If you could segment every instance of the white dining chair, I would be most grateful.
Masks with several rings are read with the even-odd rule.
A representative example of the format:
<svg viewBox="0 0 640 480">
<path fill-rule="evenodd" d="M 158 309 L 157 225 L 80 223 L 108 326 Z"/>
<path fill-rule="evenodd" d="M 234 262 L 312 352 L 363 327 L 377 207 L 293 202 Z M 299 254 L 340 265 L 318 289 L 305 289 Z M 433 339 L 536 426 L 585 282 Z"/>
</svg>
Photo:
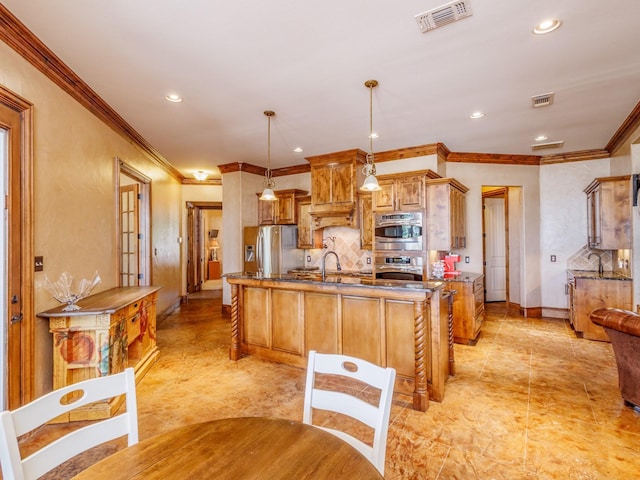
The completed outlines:
<svg viewBox="0 0 640 480">
<path fill-rule="evenodd" d="M 384 475 L 388 429 L 396 372 L 392 367 L 384 368 L 364 360 L 350 356 L 334 354 L 322 354 L 315 351 L 309 351 L 303 414 L 303 422 L 323 429 L 346 441 L 372 462 L 379 472 Z M 325 410 L 346 415 L 355 419 L 372 428 L 374 432 L 372 446 L 346 432 L 313 424 L 313 409 Z M 337 375 L 357 380 L 381 391 L 377 406 L 344 392 L 317 388 L 316 373 Z"/>
<path fill-rule="evenodd" d="M 138 427 L 135 376 L 133 368 L 127 368 L 124 372 L 83 381 L 56 390 L 12 411 L 3 411 L 0 415 L 0 458 L 3 480 L 31 480 L 36 479 L 67 460 L 80 453 L 105 442 L 127 435 L 129 446 L 138 443 Z M 122 394 L 126 395 L 126 412 L 78 429 L 52 442 L 22 460 L 18 443 L 18 438 L 53 419 L 74 409 L 94 402 L 111 398 Z M 65 396 L 73 392 L 78 392 L 79 398 L 71 403 L 65 403 Z"/>
</svg>

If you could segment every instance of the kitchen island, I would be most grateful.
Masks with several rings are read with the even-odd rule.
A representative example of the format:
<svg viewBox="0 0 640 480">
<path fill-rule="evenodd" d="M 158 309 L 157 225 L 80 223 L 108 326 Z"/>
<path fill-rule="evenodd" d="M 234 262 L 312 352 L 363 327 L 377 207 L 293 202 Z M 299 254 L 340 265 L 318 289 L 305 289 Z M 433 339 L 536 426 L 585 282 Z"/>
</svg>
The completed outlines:
<svg viewBox="0 0 640 480">
<path fill-rule="evenodd" d="M 311 350 L 327 353 L 338 353 L 359 357 L 382 366 L 395 368 L 397 374 L 395 391 L 412 396 L 414 410 L 426 411 L 430 399 L 441 401 L 444 396 L 445 383 L 449 375 L 449 356 L 448 299 L 442 282 L 410 282 L 331 275 L 325 276 L 273 275 L 267 278 L 237 273 L 225 275 L 232 291 L 230 359 L 237 361 L 244 355 L 252 355 L 269 360 L 301 367 L 307 366 L 307 353 Z"/>
</svg>

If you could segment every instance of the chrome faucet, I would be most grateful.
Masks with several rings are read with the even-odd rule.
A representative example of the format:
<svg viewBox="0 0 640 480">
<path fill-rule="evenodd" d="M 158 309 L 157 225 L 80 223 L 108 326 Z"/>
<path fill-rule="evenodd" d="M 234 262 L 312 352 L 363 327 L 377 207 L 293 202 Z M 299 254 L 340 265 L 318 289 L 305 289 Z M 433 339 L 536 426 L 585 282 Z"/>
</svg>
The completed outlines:
<svg viewBox="0 0 640 480">
<path fill-rule="evenodd" d="M 603 273 L 603 267 L 601 255 L 596 254 L 598 253 L 592 252 L 588 255 L 588 259 L 590 259 L 592 255 L 593 255 L 597 256 L 598 260 L 598 272 L 601 276 Z"/>
<path fill-rule="evenodd" d="M 341 272 L 341 266 L 338 255 L 335 251 L 330 250 L 325 253 L 322 258 L 321 268 L 322 280 L 325 280 L 325 268 L 326 258 L 329 254 L 333 254 L 336 258 L 337 270 Z"/>
</svg>

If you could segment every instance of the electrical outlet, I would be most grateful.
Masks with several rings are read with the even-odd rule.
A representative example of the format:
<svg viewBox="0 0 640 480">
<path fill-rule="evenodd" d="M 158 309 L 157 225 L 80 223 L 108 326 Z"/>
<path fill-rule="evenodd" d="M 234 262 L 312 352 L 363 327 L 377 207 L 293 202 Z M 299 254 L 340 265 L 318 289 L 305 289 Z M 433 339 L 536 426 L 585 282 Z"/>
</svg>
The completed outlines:
<svg viewBox="0 0 640 480">
<path fill-rule="evenodd" d="M 551 255 L 550 257 L 550 261 L 552 262 L 556 262 L 557 258 L 556 259 L 556 255 Z"/>
<path fill-rule="evenodd" d="M 306 259 L 308 261 L 306 262 L 311 262 L 311 257 L 309 254 Z"/>
<path fill-rule="evenodd" d="M 466 264 L 470 263 L 470 258 L 469 256 L 465 256 L 465 262 Z"/>
<path fill-rule="evenodd" d="M 369 266 L 371 263 L 371 258 L 369 257 L 367 257 L 366 262 Z"/>
</svg>

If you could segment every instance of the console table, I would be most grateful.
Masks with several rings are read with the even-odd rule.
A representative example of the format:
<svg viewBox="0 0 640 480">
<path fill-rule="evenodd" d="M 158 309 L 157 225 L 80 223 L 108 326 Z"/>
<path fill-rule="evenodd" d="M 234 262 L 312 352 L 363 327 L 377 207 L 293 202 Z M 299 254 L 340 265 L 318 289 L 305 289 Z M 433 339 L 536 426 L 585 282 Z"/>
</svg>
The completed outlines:
<svg viewBox="0 0 640 480">
<path fill-rule="evenodd" d="M 63 311 L 63 305 L 37 315 L 48 320 L 53 343 L 53 388 L 57 389 L 84 380 L 120 372 L 129 366 L 134 367 L 137 379 L 141 378 L 155 361 L 159 353 L 156 343 L 156 306 L 159 287 L 117 287 L 82 299 L 76 304 L 81 308 L 76 311 Z M 53 423 L 109 418 L 116 412 L 124 399 L 121 397 L 79 408 L 57 419 Z"/>
</svg>

